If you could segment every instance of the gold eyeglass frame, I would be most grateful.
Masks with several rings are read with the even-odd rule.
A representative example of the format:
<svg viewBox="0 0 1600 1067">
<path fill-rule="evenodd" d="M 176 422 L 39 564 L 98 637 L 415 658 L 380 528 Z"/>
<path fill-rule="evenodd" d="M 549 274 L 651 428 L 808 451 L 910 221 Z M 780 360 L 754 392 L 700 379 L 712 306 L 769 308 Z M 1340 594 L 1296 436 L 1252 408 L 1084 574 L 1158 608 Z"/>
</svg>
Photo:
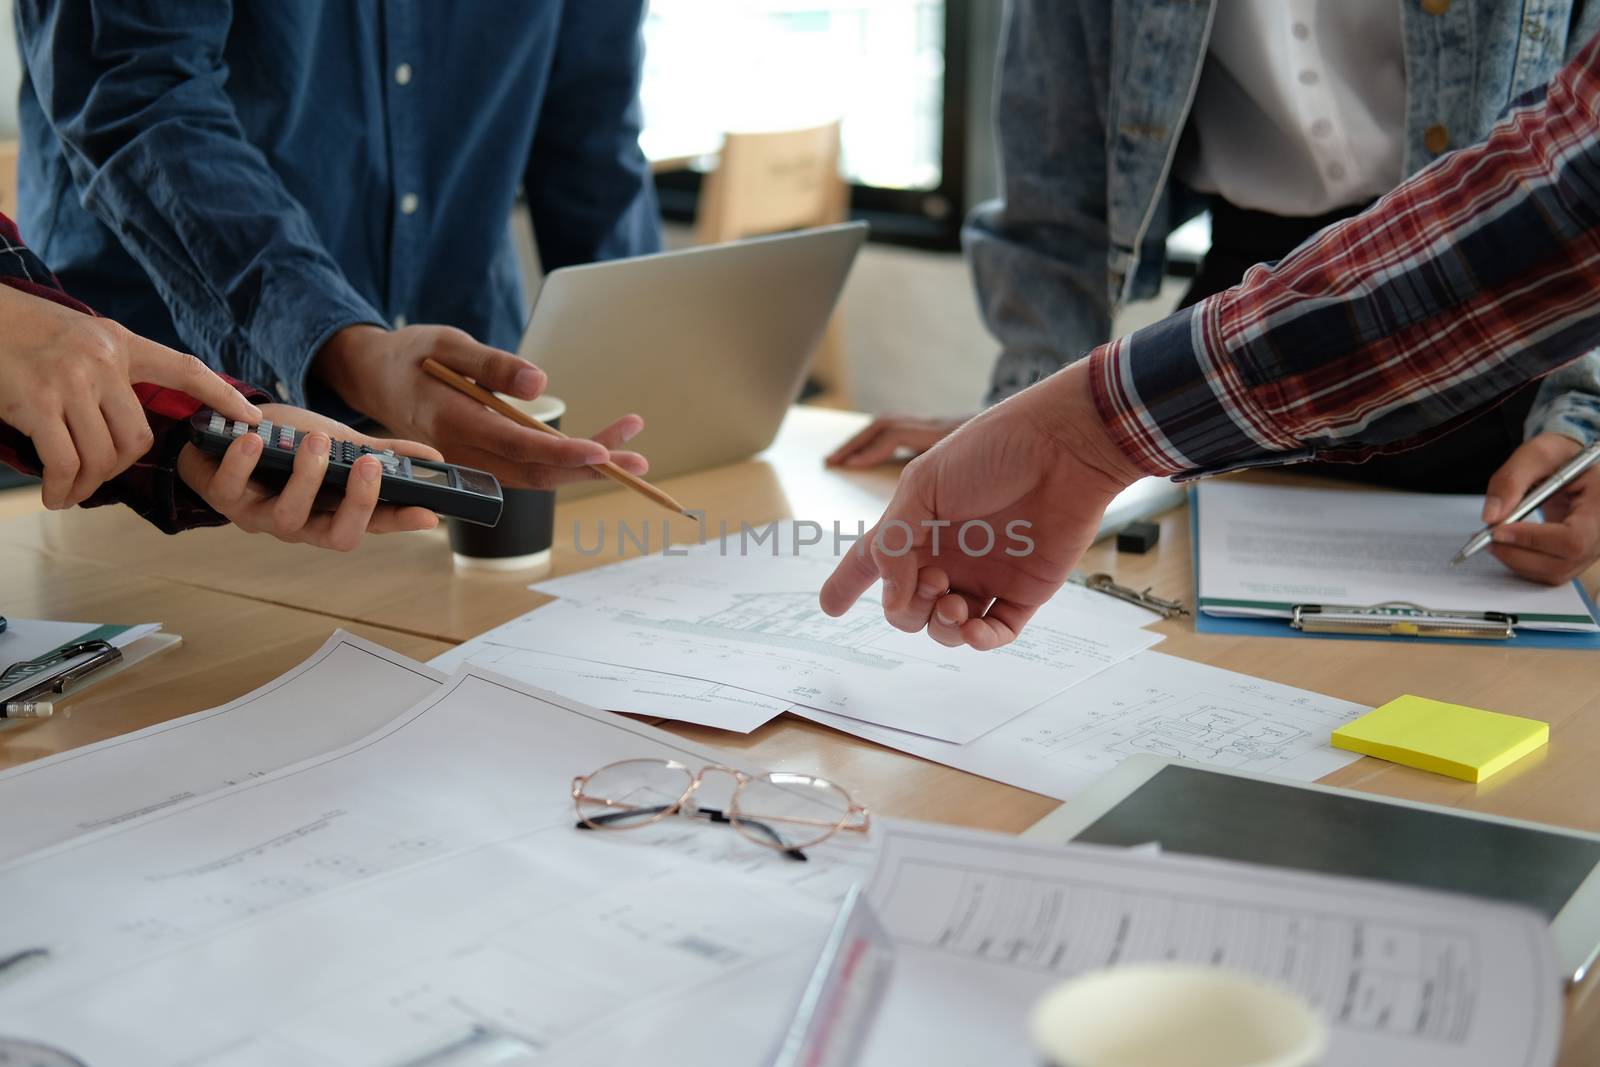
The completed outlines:
<svg viewBox="0 0 1600 1067">
<path fill-rule="evenodd" d="M 840 832 L 865 833 L 870 830 L 870 814 L 867 808 L 855 803 L 849 792 L 831 780 L 814 775 L 789 772 L 769 772 L 763 775 L 751 775 L 726 765 L 709 764 L 692 773 L 687 765 L 675 760 L 644 757 L 613 762 L 572 780 L 571 793 L 581 827 L 598 831 L 627 831 L 653 825 L 673 816 L 706 816 L 715 821 L 727 822 L 746 839 L 771 850 L 804 859 L 801 849 L 820 844 Z M 591 779 L 610 770 L 628 764 L 649 764 L 670 770 L 682 771 L 689 776 L 688 784 L 681 795 L 644 820 L 615 825 L 592 821 L 581 806 L 585 801 L 624 809 L 628 807 L 605 798 L 587 796 L 584 791 Z M 768 815 L 740 814 L 738 800 L 745 787 L 753 782 L 771 782 L 777 785 L 806 783 L 822 785 L 837 791 L 846 801 L 847 809 L 837 821 Z M 727 813 L 697 807 L 694 798 L 707 774 L 713 772 L 724 773 L 734 778 L 736 784 L 730 797 Z M 788 845 L 775 838 L 762 838 L 749 829 L 746 824 L 766 826 L 769 822 L 824 828 L 826 833 L 801 845 Z"/>
</svg>

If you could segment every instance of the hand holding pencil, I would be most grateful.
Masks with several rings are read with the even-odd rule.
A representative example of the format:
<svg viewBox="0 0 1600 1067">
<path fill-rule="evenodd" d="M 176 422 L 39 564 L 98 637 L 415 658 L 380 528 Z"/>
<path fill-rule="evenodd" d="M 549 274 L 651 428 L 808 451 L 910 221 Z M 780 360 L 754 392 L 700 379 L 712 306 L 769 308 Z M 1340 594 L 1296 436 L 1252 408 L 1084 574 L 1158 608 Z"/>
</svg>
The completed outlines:
<svg viewBox="0 0 1600 1067">
<path fill-rule="evenodd" d="M 432 359 L 423 360 L 422 367 L 427 374 L 503 416 L 527 428 L 560 438 L 567 438 L 565 434 L 518 409 L 487 389 Z M 670 495 L 613 463 L 594 464 L 593 469 L 667 509 L 688 517 L 695 517 Z"/>
</svg>

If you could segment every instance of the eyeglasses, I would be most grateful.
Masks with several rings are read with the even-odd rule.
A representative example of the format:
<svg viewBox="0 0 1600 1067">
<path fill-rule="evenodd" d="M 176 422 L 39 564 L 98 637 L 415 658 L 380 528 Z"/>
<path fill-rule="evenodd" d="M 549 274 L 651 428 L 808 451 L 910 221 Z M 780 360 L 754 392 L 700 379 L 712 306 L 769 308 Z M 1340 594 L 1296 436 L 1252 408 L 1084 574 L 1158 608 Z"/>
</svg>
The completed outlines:
<svg viewBox="0 0 1600 1067">
<path fill-rule="evenodd" d="M 576 827 L 587 830 L 625 830 L 645 827 L 675 814 L 729 824 L 747 839 L 799 861 L 807 860 L 802 850 L 820 843 L 840 831 L 866 832 L 871 822 L 867 808 L 854 804 L 845 789 L 817 776 L 776 772 L 753 776 L 722 765 L 708 765 L 696 773 L 680 762 L 662 759 L 632 759 L 613 763 L 572 781 L 571 790 L 579 821 Z M 736 783 L 727 810 L 696 805 L 695 796 L 709 771 L 730 775 Z"/>
</svg>

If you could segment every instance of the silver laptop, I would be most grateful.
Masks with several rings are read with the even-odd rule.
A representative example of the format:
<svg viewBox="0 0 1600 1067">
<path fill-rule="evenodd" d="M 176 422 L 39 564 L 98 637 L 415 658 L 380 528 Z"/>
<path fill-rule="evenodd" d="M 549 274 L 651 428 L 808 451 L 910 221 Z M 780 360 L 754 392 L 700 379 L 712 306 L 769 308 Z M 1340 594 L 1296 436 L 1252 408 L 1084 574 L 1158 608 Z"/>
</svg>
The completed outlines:
<svg viewBox="0 0 1600 1067">
<path fill-rule="evenodd" d="M 804 382 L 809 358 L 820 340 L 867 231 L 866 223 L 851 223 L 719 245 L 554 270 L 545 279 L 518 353 L 549 373 L 549 392 L 567 403 L 560 428 L 572 436 L 589 436 L 625 413 L 640 413 L 647 426 L 628 447 L 648 456 L 652 480 L 744 459 L 768 446 Z"/>
</svg>

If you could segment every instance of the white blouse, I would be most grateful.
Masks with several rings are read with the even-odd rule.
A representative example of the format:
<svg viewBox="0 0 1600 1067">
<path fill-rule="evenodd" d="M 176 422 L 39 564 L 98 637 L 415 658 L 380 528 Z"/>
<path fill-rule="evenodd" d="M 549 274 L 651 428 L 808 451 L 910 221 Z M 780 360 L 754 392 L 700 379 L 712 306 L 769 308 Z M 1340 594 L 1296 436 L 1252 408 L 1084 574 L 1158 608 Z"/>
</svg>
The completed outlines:
<svg viewBox="0 0 1600 1067">
<path fill-rule="evenodd" d="M 1402 181 L 1406 98 L 1401 16 L 1397 0 L 1218 0 L 1213 30 L 1190 121 L 1197 148 L 1178 164 L 1179 176 L 1198 191 L 1218 194 L 1236 206 L 1287 216 L 1312 216 L 1371 200 Z"/>
</svg>

